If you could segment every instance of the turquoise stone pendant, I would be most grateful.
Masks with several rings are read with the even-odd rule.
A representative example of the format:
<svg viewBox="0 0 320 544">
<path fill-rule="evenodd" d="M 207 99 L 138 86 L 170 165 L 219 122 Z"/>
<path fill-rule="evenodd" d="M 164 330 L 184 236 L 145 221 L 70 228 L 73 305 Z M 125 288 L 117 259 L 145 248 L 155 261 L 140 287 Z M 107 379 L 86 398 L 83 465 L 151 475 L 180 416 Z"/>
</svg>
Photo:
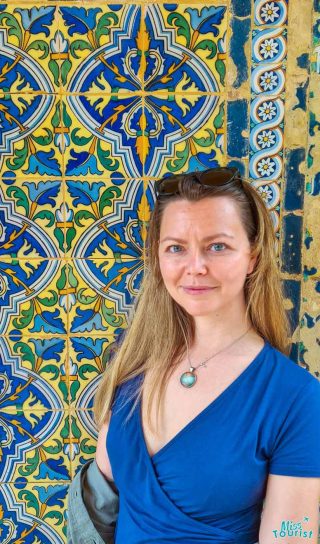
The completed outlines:
<svg viewBox="0 0 320 544">
<path fill-rule="evenodd" d="M 180 382 L 183 386 L 188 388 L 192 387 L 195 383 L 197 379 L 197 377 L 192 370 L 183 373 L 180 378 Z"/>
</svg>

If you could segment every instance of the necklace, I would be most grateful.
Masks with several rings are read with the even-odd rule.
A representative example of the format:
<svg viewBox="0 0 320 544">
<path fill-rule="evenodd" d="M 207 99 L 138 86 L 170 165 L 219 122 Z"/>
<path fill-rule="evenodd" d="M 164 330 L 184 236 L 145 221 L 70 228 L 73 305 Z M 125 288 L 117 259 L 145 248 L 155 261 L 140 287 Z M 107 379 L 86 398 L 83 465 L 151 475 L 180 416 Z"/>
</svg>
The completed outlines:
<svg viewBox="0 0 320 544">
<path fill-rule="evenodd" d="M 208 358 L 197 366 L 193 366 L 190 360 L 188 343 L 186 343 L 187 347 L 187 353 L 189 364 L 189 370 L 181 374 L 180 378 L 180 382 L 182 386 L 188 388 L 192 387 L 196 383 L 197 379 L 195 372 L 199 367 L 203 366 L 207 367 L 205 363 L 220 353 L 233 345 L 246 335 L 252 327 L 250 327 L 247 331 L 234 341 L 228 346 L 222 349 Z"/>
</svg>

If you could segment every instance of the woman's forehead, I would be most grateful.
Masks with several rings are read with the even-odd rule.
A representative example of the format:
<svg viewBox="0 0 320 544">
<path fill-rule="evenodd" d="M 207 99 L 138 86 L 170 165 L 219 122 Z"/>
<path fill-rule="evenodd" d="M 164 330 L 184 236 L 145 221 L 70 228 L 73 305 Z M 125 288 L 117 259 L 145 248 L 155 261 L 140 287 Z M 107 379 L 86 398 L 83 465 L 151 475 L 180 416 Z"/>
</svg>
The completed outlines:
<svg viewBox="0 0 320 544">
<path fill-rule="evenodd" d="M 238 224 L 240 221 L 240 214 L 236 203 L 230 197 L 220 196 L 219 197 L 207 198 L 197 201 L 188 201 L 185 199 L 181 199 L 168 203 L 163 212 L 161 223 L 161 229 L 169 227 L 192 223 L 196 223 L 204 226 L 207 224 L 223 223 Z"/>
</svg>

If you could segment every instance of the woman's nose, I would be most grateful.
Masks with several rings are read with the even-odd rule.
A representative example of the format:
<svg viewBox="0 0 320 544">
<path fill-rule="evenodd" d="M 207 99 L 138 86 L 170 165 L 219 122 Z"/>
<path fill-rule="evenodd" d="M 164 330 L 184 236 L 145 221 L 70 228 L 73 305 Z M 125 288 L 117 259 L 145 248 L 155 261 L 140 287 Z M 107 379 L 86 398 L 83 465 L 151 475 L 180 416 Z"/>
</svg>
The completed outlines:
<svg viewBox="0 0 320 544">
<path fill-rule="evenodd" d="M 190 251 L 188 256 L 187 259 L 187 269 L 189 273 L 193 273 L 204 272 L 207 270 L 207 266 L 206 257 L 201 250 L 193 250 L 195 251 Z"/>
</svg>

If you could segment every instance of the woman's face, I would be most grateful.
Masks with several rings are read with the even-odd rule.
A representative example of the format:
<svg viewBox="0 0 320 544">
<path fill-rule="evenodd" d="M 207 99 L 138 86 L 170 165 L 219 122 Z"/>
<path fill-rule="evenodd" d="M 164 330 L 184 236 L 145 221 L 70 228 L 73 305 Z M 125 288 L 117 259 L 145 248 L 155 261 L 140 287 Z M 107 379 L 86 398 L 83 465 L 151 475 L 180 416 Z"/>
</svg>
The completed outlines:
<svg viewBox="0 0 320 544">
<path fill-rule="evenodd" d="M 244 293 L 243 288 L 247 274 L 253 270 L 256 259 L 250 257 L 250 245 L 245 231 L 241 223 L 237 206 L 231 198 L 226 196 L 208 197 L 197 202 L 190 202 L 184 199 L 173 201 L 166 206 L 163 215 L 160 230 L 160 238 L 158 251 L 160 268 L 164 283 L 172 298 L 191 315 L 195 316 L 224 313 L 239 308 L 244 302 Z M 206 287 L 202 290 L 192 290 L 192 285 L 196 288 Z"/>
</svg>

